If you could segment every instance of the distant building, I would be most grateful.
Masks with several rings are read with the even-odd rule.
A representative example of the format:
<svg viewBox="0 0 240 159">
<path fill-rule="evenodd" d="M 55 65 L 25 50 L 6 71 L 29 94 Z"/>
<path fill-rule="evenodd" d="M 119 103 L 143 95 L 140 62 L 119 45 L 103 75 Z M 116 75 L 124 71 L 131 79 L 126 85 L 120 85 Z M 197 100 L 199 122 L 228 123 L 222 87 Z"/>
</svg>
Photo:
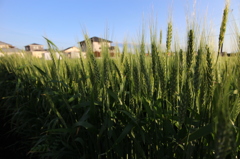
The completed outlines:
<svg viewBox="0 0 240 159">
<path fill-rule="evenodd" d="M 81 52 L 80 51 L 80 48 L 74 46 L 70 47 L 69 47 L 61 51 L 69 58 L 80 58 L 80 53 L 81 53 L 82 53 L 83 59 L 84 58 L 86 58 L 86 52 L 83 53 Z"/>
<path fill-rule="evenodd" d="M 14 55 L 12 54 L 17 55 L 15 54 L 19 55 L 22 55 L 22 50 L 19 49 L 14 47 L 13 45 L 3 42 L 0 41 L 0 56 L 4 56 L 5 54 L 8 55 Z"/>
<path fill-rule="evenodd" d="M 114 56 L 114 48 L 115 50 L 114 46 L 111 46 L 112 41 L 104 39 L 97 37 L 93 37 L 87 40 L 87 42 L 85 40 L 80 42 L 79 42 L 82 52 L 85 53 L 87 52 L 87 47 L 90 47 L 91 47 L 92 50 L 96 58 L 97 57 L 101 57 L 102 47 L 107 47 L 109 49 L 110 55 L 110 56 Z M 89 46 L 87 44 L 88 41 L 89 42 Z"/>
<path fill-rule="evenodd" d="M 109 49 L 110 57 L 114 57 L 115 55 L 115 46 L 110 46 Z"/>
<path fill-rule="evenodd" d="M 48 51 L 44 50 L 44 46 L 36 43 L 33 43 L 25 46 L 25 51 L 29 54 L 35 57 L 39 58 L 43 58 L 43 55 Z"/>
<path fill-rule="evenodd" d="M 31 43 L 33 44 L 26 45 L 25 48 L 26 51 L 44 51 L 44 49 L 43 45 L 42 45 L 35 43 Z"/>
<path fill-rule="evenodd" d="M 4 54 L 9 55 L 23 55 L 22 50 L 21 50 L 17 48 L 0 48 L 0 56 L 3 56 Z"/>
<path fill-rule="evenodd" d="M 0 41 L 0 48 L 13 48 L 15 47 L 7 43 L 3 42 Z"/>
<path fill-rule="evenodd" d="M 47 60 L 52 60 L 52 56 L 50 52 L 46 52 L 44 53 L 43 53 L 41 58 Z M 60 54 L 62 53 L 54 52 L 56 53 L 52 53 L 56 60 L 60 60 L 59 59 L 61 60 L 62 58 Z"/>
</svg>

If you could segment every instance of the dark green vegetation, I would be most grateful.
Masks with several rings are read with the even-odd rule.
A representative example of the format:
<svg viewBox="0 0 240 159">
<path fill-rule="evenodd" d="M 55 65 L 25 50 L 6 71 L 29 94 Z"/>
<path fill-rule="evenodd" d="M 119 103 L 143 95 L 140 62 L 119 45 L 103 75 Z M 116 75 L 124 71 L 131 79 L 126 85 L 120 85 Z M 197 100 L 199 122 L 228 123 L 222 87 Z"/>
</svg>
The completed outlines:
<svg viewBox="0 0 240 159">
<path fill-rule="evenodd" d="M 86 158 L 146 158 L 150 159 L 157 158 L 192 158 L 196 159 L 227 158 L 235 158 L 240 155 L 240 60 L 240 56 L 228 57 L 217 57 L 210 45 L 202 39 L 196 44 L 194 28 L 188 31 L 187 50 L 179 49 L 173 52 L 170 51 L 171 41 L 168 36 L 168 52 L 163 51 L 153 33 L 151 39 L 151 56 L 146 56 L 144 37 L 139 48 L 135 48 L 134 54 L 128 53 L 127 44 L 124 48 L 122 53 L 117 54 L 115 58 L 110 58 L 107 51 L 103 51 L 102 58 L 96 59 L 90 50 L 87 54 L 87 59 L 66 59 L 58 60 L 53 55 L 53 61 L 47 61 L 30 57 L 22 57 L 8 56 L 0 58 L 0 104 L 1 114 L 11 127 L 11 131 L 19 137 L 19 150 L 31 157 L 44 158 L 67 158 L 71 159 Z M 55 45 L 48 41 L 49 46 L 52 52 L 56 51 Z M 169 23 L 169 29 L 173 29 L 171 23 Z M 200 45 L 196 51 L 195 45 Z M 172 37 L 169 30 L 168 35 Z"/>
<path fill-rule="evenodd" d="M 240 57 L 220 57 L 217 64 L 213 66 L 212 52 L 207 46 L 200 48 L 195 55 L 192 45 L 193 31 L 189 30 L 188 48 L 186 52 L 180 50 L 170 56 L 158 50 L 156 43 L 152 40 L 152 56 L 146 57 L 143 43 L 135 55 L 124 52 L 115 58 L 109 58 L 107 53 L 100 59 L 95 59 L 90 51 L 88 59 L 67 59 L 48 61 L 33 58 L 5 57 L 0 58 L 1 84 L 1 108 L 12 127 L 12 131 L 21 137 L 21 144 L 30 156 L 38 156 L 44 158 L 154 158 L 221 158 L 227 156 L 233 158 L 239 154 L 239 129 L 240 119 L 239 115 L 240 109 L 239 93 L 240 87 Z"/>
</svg>

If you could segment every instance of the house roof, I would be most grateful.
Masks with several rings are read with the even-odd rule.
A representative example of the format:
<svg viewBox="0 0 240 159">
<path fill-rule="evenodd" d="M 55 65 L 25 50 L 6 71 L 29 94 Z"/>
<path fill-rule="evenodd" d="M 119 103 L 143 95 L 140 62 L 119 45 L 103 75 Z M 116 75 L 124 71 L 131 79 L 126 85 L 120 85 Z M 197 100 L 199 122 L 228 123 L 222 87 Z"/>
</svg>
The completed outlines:
<svg viewBox="0 0 240 159">
<path fill-rule="evenodd" d="M 39 45 L 41 44 L 33 43 L 25 46 L 35 45 Z"/>
<path fill-rule="evenodd" d="M 0 41 L 0 45 L 9 45 L 10 47 L 14 47 L 12 45 L 4 42 Z"/>
<path fill-rule="evenodd" d="M 70 46 L 72 47 L 69 47 L 61 51 L 64 51 L 74 47 L 75 46 Z"/>
<path fill-rule="evenodd" d="M 15 52 L 19 52 L 23 51 L 17 48 L 1 48 L 0 51 L 1 52 L 6 53 Z"/>
<path fill-rule="evenodd" d="M 89 38 L 90 41 L 96 42 L 100 42 L 105 41 L 103 42 L 108 42 L 112 43 L 112 41 L 105 39 L 94 36 L 94 37 Z M 81 41 L 78 43 L 82 43 L 86 41 L 84 40 L 85 41 Z"/>
<path fill-rule="evenodd" d="M 67 48 L 63 50 L 61 51 L 63 51 L 73 48 L 78 48 L 76 46 L 72 46 Z"/>
</svg>

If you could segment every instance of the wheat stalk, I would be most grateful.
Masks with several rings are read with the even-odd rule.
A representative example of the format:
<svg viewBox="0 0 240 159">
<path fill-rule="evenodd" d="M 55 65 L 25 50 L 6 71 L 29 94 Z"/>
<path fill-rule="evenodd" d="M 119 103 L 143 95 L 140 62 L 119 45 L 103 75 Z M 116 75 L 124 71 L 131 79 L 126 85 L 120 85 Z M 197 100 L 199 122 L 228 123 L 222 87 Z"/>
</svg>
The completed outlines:
<svg viewBox="0 0 240 159">
<path fill-rule="evenodd" d="M 171 48 L 172 38 L 172 22 L 170 22 L 168 23 L 167 34 L 166 47 L 167 54 L 168 54 Z"/>
<path fill-rule="evenodd" d="M 191 72 L 189 72 L 193 63 L 194 47 L 194 31 L 192 30 L 190 30 L 188 34 L 188 45 L 186 57 L 187 72 L 188 74 Z"/>
<path fill-rule="evenodd" d="M 222 18 L 222 22 L 221 24 L 219 37 L 218 48 L 218 57 L 219 55 L 220 54 L 222 50 L 221 50 L 223 46 L 224 38 L 226 30 L 227 20 L 228 20 L 229 6 L 229 1 L 226 1 L 225 7 Z"/>
<path fill-rule="evenodd" d="M 201 67 L 202 53 L 202 49 L 199 49 L 197 54 L 196 57 L 196 63 L 194 69 L 194 91 L 197 92 L 198 92 L 200 85 L 200 71 Z"/>
</svg>

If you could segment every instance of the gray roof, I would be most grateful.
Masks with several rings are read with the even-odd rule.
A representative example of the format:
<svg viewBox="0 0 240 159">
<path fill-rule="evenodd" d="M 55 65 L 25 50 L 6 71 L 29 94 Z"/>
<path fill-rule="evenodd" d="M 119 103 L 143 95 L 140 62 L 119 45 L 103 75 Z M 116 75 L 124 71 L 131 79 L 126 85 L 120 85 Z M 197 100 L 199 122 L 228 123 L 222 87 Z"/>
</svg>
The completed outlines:
<svg viewBox="0 0 240 159">
<path fill-rule="evenodd" d="M 75 46 L 70 46 L 72 47 L 69 47 L 61 51 L 64 51 L 74 47 Z"/>
<path fill-rule="evenodd" d="M 95 37 L 90 38 L 89 40 L 95 42 L 102 42 L 100 41 L 108 42 L 112 43 L 112 41 L 106 39 L 100 38 L 95 36 Z M 81 41 L 78 43 L 82 43 L 86 41 L 84 40 L 85 41 Z"/>
<path fill-rule="evenodd" d="M 0 41 L 0 45 L 9 45 L 13 47 L 12 45 L 4 42 Z"/>
<path fill-rule="evenodd" d="M 35 45 L 39 45 L 41 44 L 33 43 L 25 46 Z"/>
<path fill-rule="evenodd" d="M 0 51 L 1 52 L 5 53 L 16 52 L 21 52 L 23 51 L 17 48 L 1 48 Z"/>
<path fill-rule="evenodd" d="M 10 44 L 0 41 L 0 45 L 10 45 Z"/>
<path fill-rule="evenodd" d="M 33 43 L 31 44 L 29 45 L 39 45 L 41 44 Z"/>
</svg>

